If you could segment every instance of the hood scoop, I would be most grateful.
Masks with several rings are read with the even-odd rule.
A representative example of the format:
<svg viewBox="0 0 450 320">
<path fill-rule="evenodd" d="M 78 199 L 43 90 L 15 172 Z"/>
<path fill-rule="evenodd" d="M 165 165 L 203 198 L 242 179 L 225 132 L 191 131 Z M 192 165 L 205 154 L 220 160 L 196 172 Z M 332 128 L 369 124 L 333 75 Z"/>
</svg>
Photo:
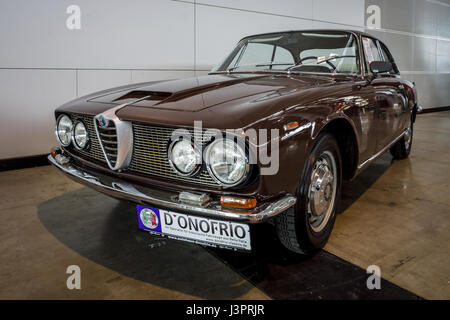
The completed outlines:
<svg viewBox="0 0 450 320">
<path fill-rule="evenodd" d="M 144 90 L 134 90 L 136 91 L 131 91 L 113 100 L 114 102 L 118 102 L 134 100 L 155 100 L 160 101 L 164 100 L 172 95 L 171 93 L 167 92 L 146 91 Z"/>
</svg>

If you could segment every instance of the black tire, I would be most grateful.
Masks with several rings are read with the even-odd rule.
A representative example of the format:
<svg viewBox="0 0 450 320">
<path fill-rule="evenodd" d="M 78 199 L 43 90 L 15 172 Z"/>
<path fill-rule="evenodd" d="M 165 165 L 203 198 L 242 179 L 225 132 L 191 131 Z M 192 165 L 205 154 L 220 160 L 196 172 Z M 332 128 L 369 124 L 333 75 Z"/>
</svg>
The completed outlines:
<svg viewBox="0 0 450 320">
<path fill-rule="evenodd" d="M 283 245 L 288 249 L 294 252 L 307 255 L 313 253 L 324 246 L 328 240 L 335 222 L 336 212 L 340 198 L 342 175 L 342 165 L 340 152 L 338 144 L 335 138 L 329 133 L 326 132 L 319 135 L 309 157 L 305 164 L 300 182 L 296 192 L 297 200 L 296 204 L 285 212 L 277 216 L 275 220 L 275 224 L 278 237 Z M 311 219 L 315 217 L 311 212 L 309 202 L 309 196 L 312 192 L 312 187 L 313 173 L 316 173 L 318 164 L 324 155 L 330 158 L 330 154 L 334 157 L 335 169 L 335 179 L 336 179 L 334 199 L 330 199 L 328 212 L 327 221 L 324 218 L 321 223 L 323 225 L 321 230 L 315 230 L 311 223 Z M 331 184 L 328 181 L 327 185 Z"/>
<path fill-rule="evenodd" d="M 390 149 L 391 154 L 393 155 L 394 159 L 399 160 L 404 159 L 408 157 L 411 151 L 413 138 L 413 122 L 411 122 L 410 125 L 409 129 L 404 136 L 395 143 Z"/>
</svg>

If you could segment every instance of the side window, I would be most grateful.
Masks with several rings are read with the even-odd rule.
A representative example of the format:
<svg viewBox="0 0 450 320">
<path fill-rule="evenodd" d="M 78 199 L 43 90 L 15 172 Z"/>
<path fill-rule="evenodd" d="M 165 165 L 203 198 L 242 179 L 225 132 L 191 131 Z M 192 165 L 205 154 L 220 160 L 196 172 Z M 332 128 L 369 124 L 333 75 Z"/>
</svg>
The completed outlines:
<svg viewBox="0 0 450 320">
<path fill-rule="evenodd" d="M 383 58 L 382 56 L 383 61 L 387 61 L 392 63 L 393 67 L 390 71 L 389 73 L 392 74 L 398 74 L 399 72 L 399 71 L 392 56 L 388 50 L 385 45 L 380 42 L 379 41 L 381 51 Z"/>
<path fill-rule="evenodd" d="M 368 64 L 369 64 L 374 61 L 382 61 L 382 60 L 379 54 L 378 48 L 374 40 L 370 38 L 363 37 L 362 40 L 366 60 Z"/>
</svg>

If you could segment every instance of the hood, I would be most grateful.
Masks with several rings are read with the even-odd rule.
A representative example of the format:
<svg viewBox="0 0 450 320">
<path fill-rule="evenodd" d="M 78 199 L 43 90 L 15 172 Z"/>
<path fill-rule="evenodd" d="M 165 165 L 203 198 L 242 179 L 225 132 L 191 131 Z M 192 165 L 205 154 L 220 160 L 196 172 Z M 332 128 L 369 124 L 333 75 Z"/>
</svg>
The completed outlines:
<svg viewBox="0 0 450 320">
<path fill-rule="evenodd" d="M 298 75 L 288 75 L 284 73 L 262 74 L 246 74 L 233 73 L 229 74 L 214 74 L 184 79 L 142 83 L 115 88 L 87 96 L 79 99 L 59 109 L 60 112 L 68 111 L 75 112 L 72 107 L 76 105 L 84 112 L 92 114 L 98 114 L 116 105 L 127 104 L 115 113 L 120 119 L 151 123 L 184 126 L 191 126 L 195 120 L 202 120 L 207 126 L 217 128 L 229 128 L 242 127 L 251 122 L 288 106 L 287 103 L 299 103 L 299 99 L 287 99 L 287 97 L 294 96 L 301 94 L 317 99 L 317 95 L 310 92 L 312 90 L 316 92 L 335 83 L 336 79 L 330 76 Z"/>
<path fill-rule="evenodd" d="M 177 80 L 172 80 L 148 84 L 132 88 L 131 90 L 117 91 L 91 98 L 87 101 L 115 104 L 120 104 L 127 103 L 131 106 L 154 109 L 174 110 L 188 112 L 195 112 L 221 104 L 246 97 L 257 96 L 263 94 L 272 94 L 281 90 L 297 88 L 306 88 L 324 83 L 324 80 L 313 79 L 289 81 L 287 77 L 278 75 L 244 74 L 217 74 Z"/>
</svg>

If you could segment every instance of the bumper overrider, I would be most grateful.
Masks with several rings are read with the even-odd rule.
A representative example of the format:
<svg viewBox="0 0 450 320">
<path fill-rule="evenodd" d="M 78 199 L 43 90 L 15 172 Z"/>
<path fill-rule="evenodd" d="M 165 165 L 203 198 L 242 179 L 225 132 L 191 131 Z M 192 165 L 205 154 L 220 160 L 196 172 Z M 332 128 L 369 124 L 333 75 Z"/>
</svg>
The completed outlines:
<svg viewBox="0 0 450 320">
<path fill-rule="evenodd" d="M 267 202 L 260 203 L 253 209 L 249 212 L 242 212 L 231 211 L 225 208 L 221 207 L 217 201 L 210 201 L 202 204 L 186 203 L 179 199 L 179 193 L 166 191 L 150 187 L 132 184 L 126 181 L 101 173 L 96 172 L 77 166 L 69 156 L 61 156 L 56 160 L 54 156 L 50 155 L 48 157 L 49 162 L 60 170 L 73 180 L 112 197 L 130 201 L 140 205 L 157 207 L 200 216 L 252 224 L 265 221 L 285 211 L 296 203 L 296 199 L 294 196 L 287 194 L 275 200 Z"/>
</svg>

